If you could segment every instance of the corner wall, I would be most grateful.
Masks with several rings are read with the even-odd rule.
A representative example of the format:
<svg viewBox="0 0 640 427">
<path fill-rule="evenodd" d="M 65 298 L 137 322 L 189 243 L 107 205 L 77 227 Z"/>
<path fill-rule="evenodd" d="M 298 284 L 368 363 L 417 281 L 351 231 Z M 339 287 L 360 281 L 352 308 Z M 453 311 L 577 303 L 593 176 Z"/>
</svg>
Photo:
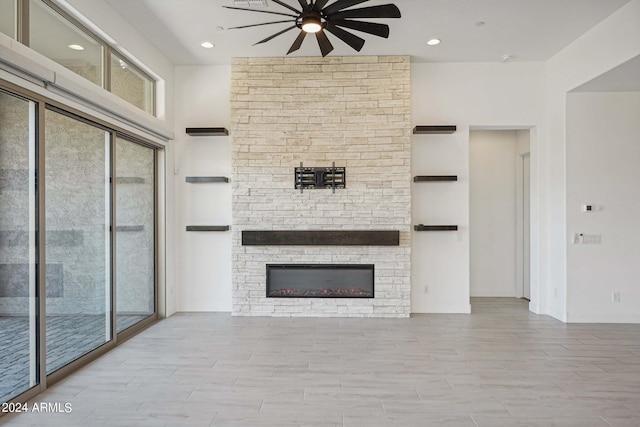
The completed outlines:
<svg viewBox="0 0 640 427">
<path fill-rule="evenodd" d="M 640 182 L 640 120 L 640 92 L 617 92 L 613 93 L 570 93 L 567 98 L 567 226 L 570 237 L 577 233 L 602 235 L 601 245 L 569 243 L 567 250 L 568 292 L 567 321 L 572 322 L 627 322 L 640 323 L 638 308 L 640 304 L 640 265 L 638 261 L 640 257 L 640 228 L 637 223 L 640 201 L 638 186 Z M 595 204 L 595 212 L 585 213 L 581 211 L 582 204 Z M 620 293 L 620 302 L 615 302 L 611 296 L 615 292 Z"/>
</svg>

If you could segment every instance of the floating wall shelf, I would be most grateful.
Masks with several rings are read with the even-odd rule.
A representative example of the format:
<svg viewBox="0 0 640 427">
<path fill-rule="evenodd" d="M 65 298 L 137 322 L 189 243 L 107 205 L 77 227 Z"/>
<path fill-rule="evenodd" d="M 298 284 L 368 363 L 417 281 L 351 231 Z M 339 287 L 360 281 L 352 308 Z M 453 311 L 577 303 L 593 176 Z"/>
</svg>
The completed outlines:
<svg viewBox="0 0 640 427">
<path fill-rule="evenodd" d="M 186 226 L 186 231 L 201 232 L 221 232 L 228 231 L 230 230 L 230 226 L 226 225 L 222 226 L 195 226 L 191 225 L 193 226 Z"/>
<path fill-rule="evenodd" d="M 185 182 L 190 183 L 227 183 L 229 182 L 229 178 L 227 177 L 185 177 Z"/>
<path fill-rule="evenodd" d="M 455 125 L 428 125 L 424 126 L 416 126 L 413 130 L 413 134 L 450 134 L 454 133 L 457 129 Z"/>
<path fill-rule="evenodd" d="M 458 179 L 459 178 L 455 175 L 430 175 L 428 176 L 415 176 L 413 180 L 415 182 L 432 182 L 453 181 L 457 181 Z"/>
<path fill-rule="evenodd" d="M 231 226 L 227 225 L 187 225 L 187 231 L 227 231 L 231 230 Z"/>
<path fill-rule="evenodd" d="M 191 136 L 224 136 L 229 135 L 229 131 L 223 127 L 197 127 L 193 128 L 186 128 L 186 133 Z"/>
<path fill-rule="evenodd" d="M 426 225 L 420 224 L 414 226 L 414 230 L 417 231 L 454 231 L 458 230 L 458 226 L 456 225 Z"/>
</svg>

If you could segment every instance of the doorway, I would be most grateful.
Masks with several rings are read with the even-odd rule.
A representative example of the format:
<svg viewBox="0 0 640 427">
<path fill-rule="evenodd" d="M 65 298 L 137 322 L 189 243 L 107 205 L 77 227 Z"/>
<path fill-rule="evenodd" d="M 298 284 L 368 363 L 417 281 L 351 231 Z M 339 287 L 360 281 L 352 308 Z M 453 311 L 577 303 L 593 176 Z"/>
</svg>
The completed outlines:
<svg viewBox="0 0 640 427">
<path fill-rule="evenodd" d="M 501 130 L 472 130 L 470 134 L 470 297 L 487 297 L 530 298 L 529 269 L 529 193 L 530 179 L 529 167 L 530 133 L 529 129 L 519 129 Z"/>
</svg>

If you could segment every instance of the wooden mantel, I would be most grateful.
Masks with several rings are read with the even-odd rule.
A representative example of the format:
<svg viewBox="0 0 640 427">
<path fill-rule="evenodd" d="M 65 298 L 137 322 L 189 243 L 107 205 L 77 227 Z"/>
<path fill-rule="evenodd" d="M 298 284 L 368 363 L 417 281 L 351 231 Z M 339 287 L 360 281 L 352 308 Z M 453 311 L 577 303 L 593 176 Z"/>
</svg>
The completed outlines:
<svg viewBox="0 0 640 427">
<path fill-rule="evenodd" d="M 291 230 L 276 231 L 246 230 L 242 232 L 242 246 L 273 246 L 275 245 L 308 246 L 399 246 L 399 231 L 395 230 Z"/>
</svg>

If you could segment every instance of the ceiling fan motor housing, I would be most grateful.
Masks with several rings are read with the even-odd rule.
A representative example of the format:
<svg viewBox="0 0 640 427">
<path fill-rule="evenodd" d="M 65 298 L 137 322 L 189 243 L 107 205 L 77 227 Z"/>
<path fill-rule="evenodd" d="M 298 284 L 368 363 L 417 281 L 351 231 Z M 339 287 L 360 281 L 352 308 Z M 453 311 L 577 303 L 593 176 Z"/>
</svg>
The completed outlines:
<svg viewBox="0 0 640 427">
<path fill-rule="evenodd" d="M 319 31 L 326 26 L 326 19 L 323 18 L 320 12 L 313 10 L 305 10 L 297 21 L 296 25 L 303 30 L 309 33 L 314 33 Z M 313 30 L 309 30 L 309 26 L 314 27 Z"/>
</svg>

